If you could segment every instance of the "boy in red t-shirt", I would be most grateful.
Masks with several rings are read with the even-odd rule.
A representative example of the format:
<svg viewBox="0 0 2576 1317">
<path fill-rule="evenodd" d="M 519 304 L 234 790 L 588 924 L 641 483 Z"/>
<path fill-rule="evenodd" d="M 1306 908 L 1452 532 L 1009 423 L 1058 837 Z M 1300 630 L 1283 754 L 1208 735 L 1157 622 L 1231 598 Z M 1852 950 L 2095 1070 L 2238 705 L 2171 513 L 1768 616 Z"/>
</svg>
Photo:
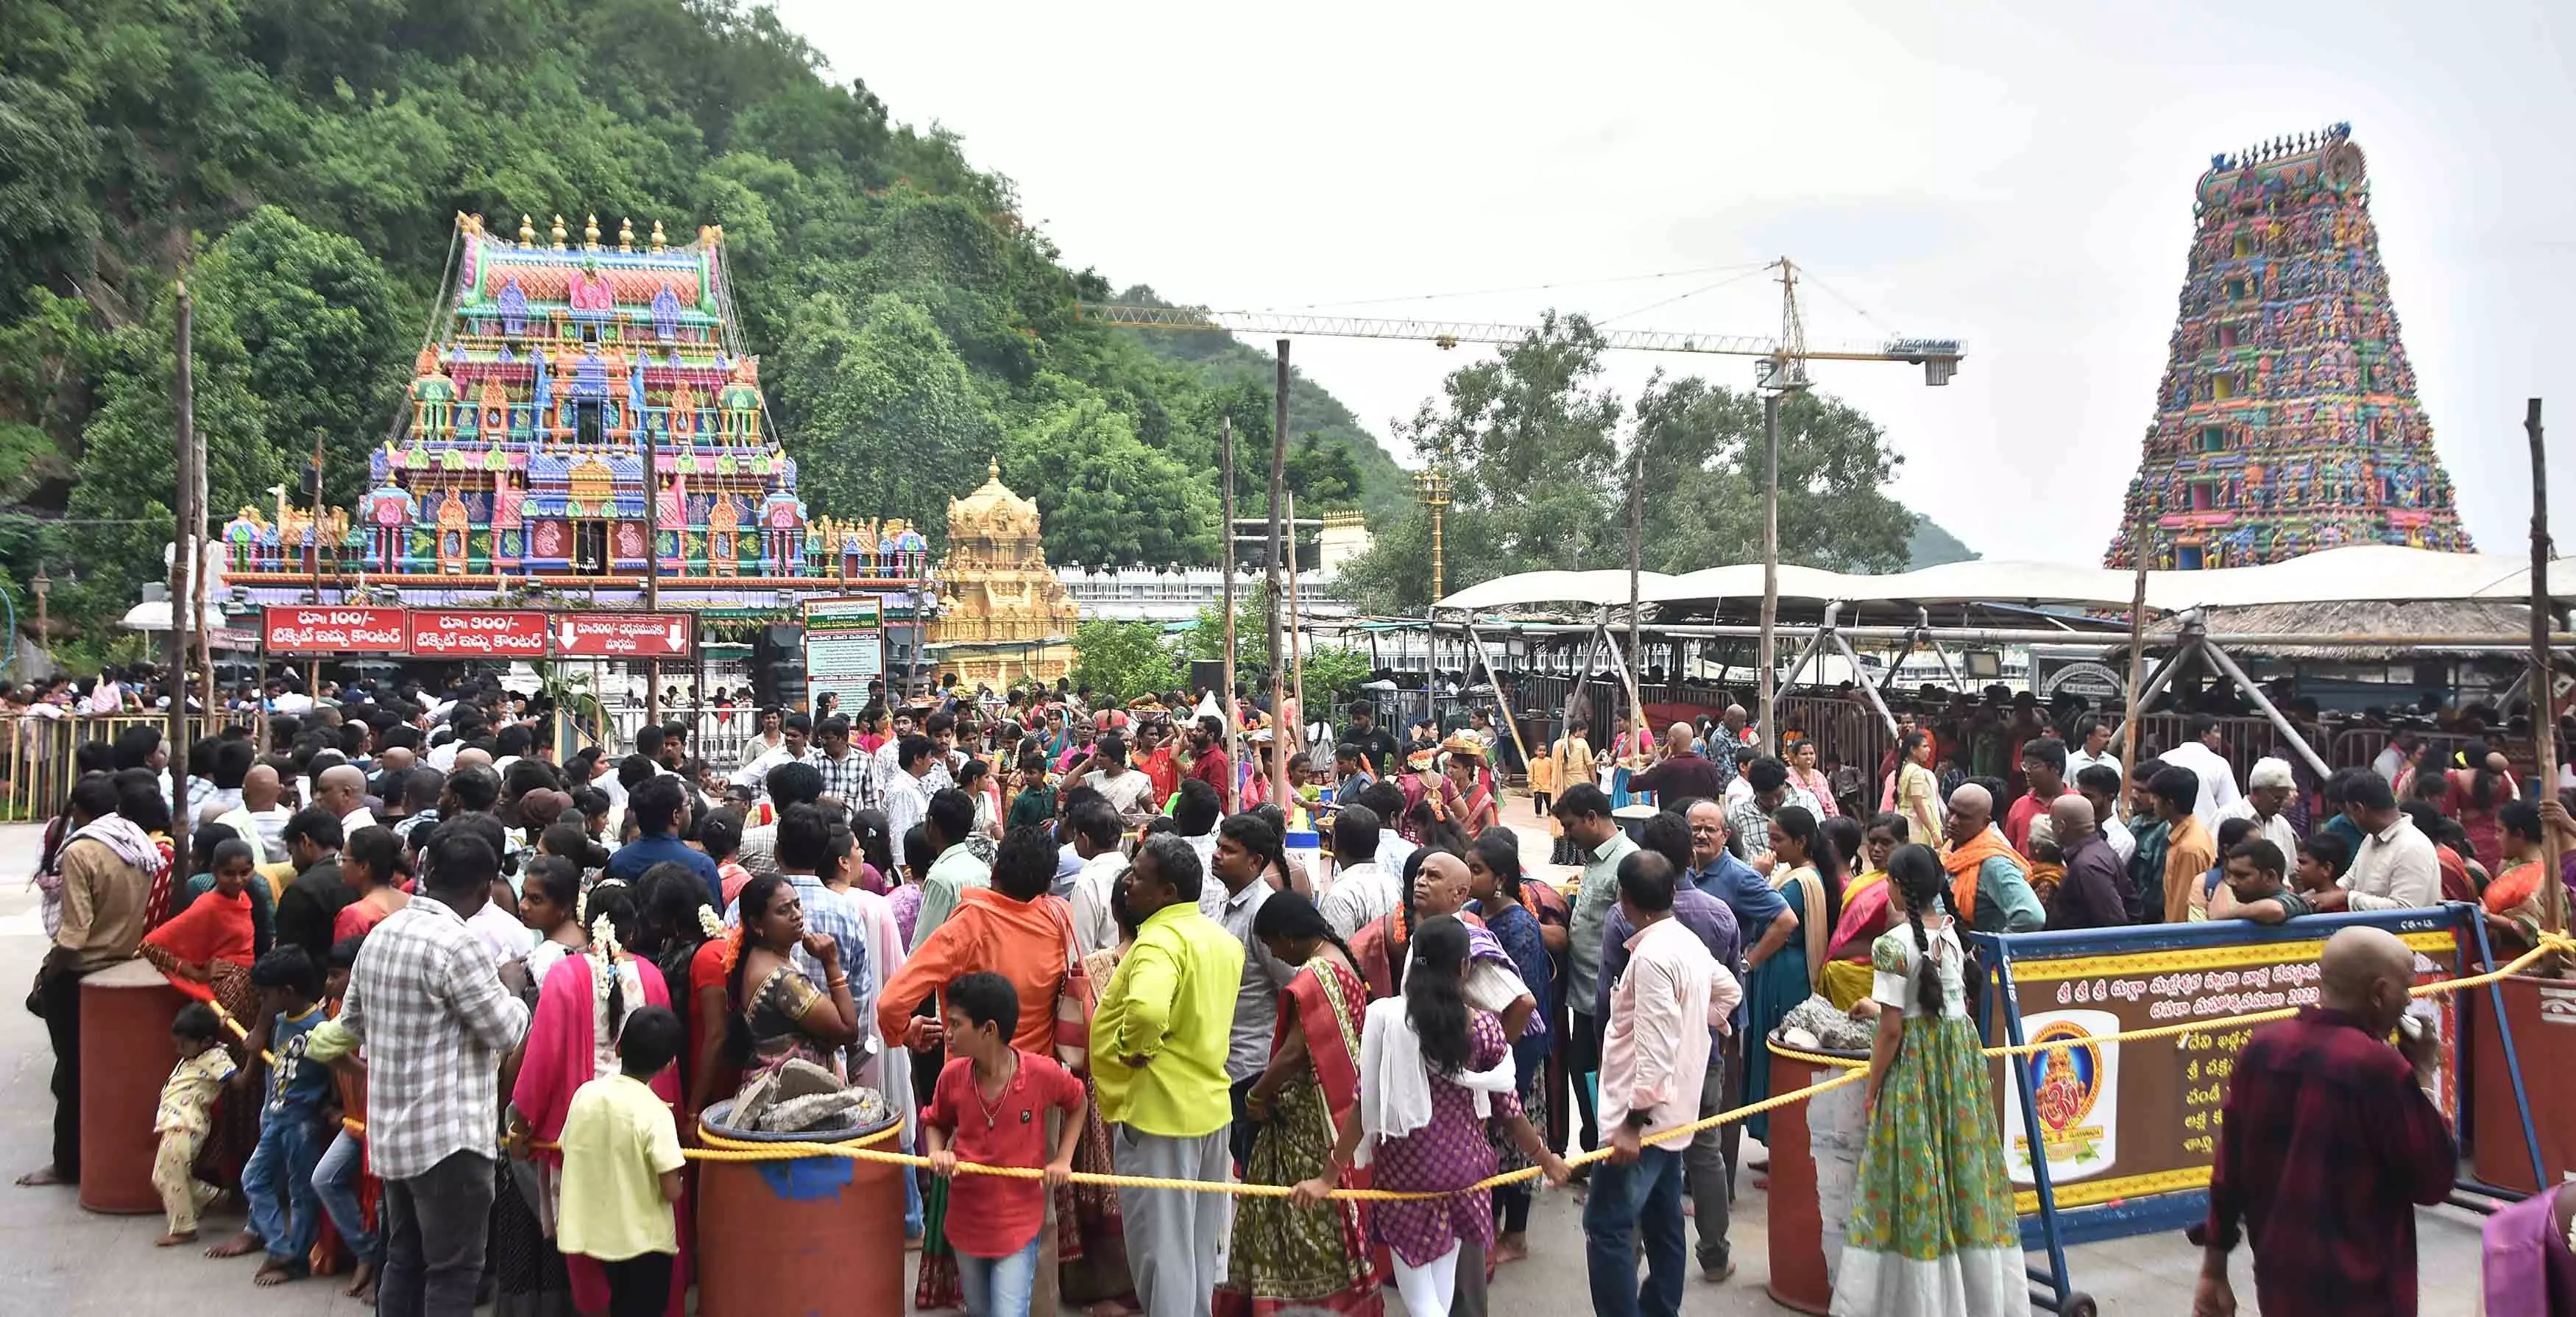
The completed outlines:
<svg viewBox="0 0 2576 1317">
<path fill-rule="evenodd" d="M 921 1119 L 932 1172 L 949 1178 L 960 1160 L 986 1166 L 1044 1169 L 1043 1181 L 968 1173 L 951 1181 L 944 1228 L 947 1244 L 956 1256 L 967 1309 L 980 1317 L 1029 1317 L 1046 1193 L 1067 1182 L 1083 1123 L 1083 1085 L 1053 1059 L 1012 1048 L 1009 1041 L 1021 1015 L 1018 995 L 1008 978 L 979 971 L 959 977 L 943 993 L 942 1022 L 949 1057 Z M 1050 1107 L 1064 1113 L 1052 1158 L 1046 1158 L 1046 1112 Z"/>
</svg>

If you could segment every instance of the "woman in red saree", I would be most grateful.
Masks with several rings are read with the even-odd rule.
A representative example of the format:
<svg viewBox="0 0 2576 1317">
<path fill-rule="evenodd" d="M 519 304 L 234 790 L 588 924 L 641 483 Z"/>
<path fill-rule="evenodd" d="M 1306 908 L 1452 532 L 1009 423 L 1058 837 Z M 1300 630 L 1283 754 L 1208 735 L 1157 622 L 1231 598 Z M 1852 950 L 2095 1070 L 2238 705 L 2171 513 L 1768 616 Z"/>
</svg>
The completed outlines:
<svg viewBox="0 0 2576 1317">
<path fill-rule="evenodd" d="M 1445 768 L 1449 783 L 1459 798 L 1457 820 L 1465 837 L 1476 838 L 1499 822 L 1499 800 L 1486 767 L 1482 742 L 1460 733 L 1452 736 L 1442 746 L 1448 754 Z"/>
<path fill-rule="evenodd" d="M 1292 891 L 1273 892 L 1255 916 L 1252 931 L 1277 958 L 1299 968 L 1282 992 L 1271 1060 L 1246 1097 L 1250 1117 L 1261 1122 L 1247 1163 L 1245 1182 L 1288 1186 L 1330 1172 L 1334 1133 L 1357 1101 L 1360 1025 L 1368 997 L 1347 949 L 1309 900 Z M 1360 1202 L 1331 1199 L 1319 1209 L 1301 1209 L 1283 1198 L 1246 1197 L 1236 1207 L 1226 1280 L 1215 1290 L 1211 1311 L 1218 1317 L 1263 1317 L 1291 1313 L 1377 1314 L 1383 1309 Z M 1359 1188 L 1366 1172 L 1350 1172 L 1341 1182 Z"/>
<path fill-rule="evenodd" d="M 623 949 L 641 928 L 635 908 L 622 884 L 602 884 L 591 892 L 592 938 L 587 950 L 563 957 L 546 973 L 512 1093 L 513 1121 L 511 1144 L 535 1167 L 540 1191 L 530 1204 L 547 1239 L 552 1239 L 561 1181 L 561 1154 L 545 1146 L 557 1143 L 574 1093 L 589 1081 L 620 1072 L 614 1041 L 627 1013 L 644 1005 L 670 1006 L 662 976 L 652 963 Z M 574 1305 L 581 1312 L 606 1312 L 609 1300 L 606 1275 L 595 1260 L 579 1255 L 564 1255 Z M 682 1097 L 675 1071 L 667 1068 L 650 1084 L 656 1094 L 676 1109 Z M 674 1268 L 669 1315 L 681 1317 L 689 1278 L 686 1262 Z"/>
<path fill-rule="evenodd" d="M 255 958 L 256 928 L 247 885 L 256 880 L 249 846 L 236 838 L 217 843 L 212 859 L 213 888 L 192 900 L 182 912 L 145 935 L 138 952 L 187 996 L 214 1004 L 247 1029 L 257 1014 L 259 992 L 250 984 L 249 969 Z"/>
</svg>

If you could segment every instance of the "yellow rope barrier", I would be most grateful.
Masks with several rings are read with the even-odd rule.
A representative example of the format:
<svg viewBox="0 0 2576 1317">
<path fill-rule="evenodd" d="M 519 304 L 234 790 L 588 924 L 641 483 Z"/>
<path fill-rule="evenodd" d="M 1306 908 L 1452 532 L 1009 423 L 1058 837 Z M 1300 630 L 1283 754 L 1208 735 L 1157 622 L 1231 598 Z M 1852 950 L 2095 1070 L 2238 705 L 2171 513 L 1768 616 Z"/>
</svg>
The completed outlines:
<svg viewBox="0 0 2576 1317">
<path fill-rule="evenodd" d="M 929 1167 L 929 1157 L 840 1143 L 748 1143 L 724 1138 L 700 1129 L 702 1147 L 684 1148 L 684 1155 L 695 1162 L 736 1163 L 795 1160 L 826 1156 L 912 1167 Z M 1864 1079 L 1868 1063 L 1773 1045 L 1773 1055 L 1843 1071 L 1832 1078 L 1645 1137 L 1645 1143 L 1668 1143 L 1770 1111 Z M 2151 1040 L 2292 1018 L 2296 1007 L 2087 1037 L 1983 1049 L 1989 1057 L 2030 1055 L 2080 1045 Z M 1186 1180 L 1073 1172 L 1073 1183 L 1129 1188 L 1178 1190 L 1249 1197 L 1289 1197 L 1293 1186 Z M 2426 997 L 2484 986 L 2513 975 L 2550 952 L 2576 952 L 2576 938 L 2543 933 L 2539 946 L 2492 972 L 2410 987 L 2410 996 Z M 1492 1176 L 1459 1190 L 1422 1192 L 1335 1189 L 1332 1198 L 1368 1201 L 1419 1201 L 1489 1190 L 1535 1179 L 1543 1172 L 1535 1166 Z M 958 1162 L 956 1172 L 1005 1178 L 1040 1179 L 1043 1170 Z M 1603 1147 L 1564 1158 L 1571 1167 L 1607 1160 L 1613 1150 Z M 247 1031 L 217 1004 L 214 1011 L 238 1037 L 248 1038 Z M 343 1127 L 362 1137 L 366 1129 L 362 1121 L 344 1118 Z M 531 1147 L 553 1151 L 554 1144 L 532 1143 Z"/>
</svg>

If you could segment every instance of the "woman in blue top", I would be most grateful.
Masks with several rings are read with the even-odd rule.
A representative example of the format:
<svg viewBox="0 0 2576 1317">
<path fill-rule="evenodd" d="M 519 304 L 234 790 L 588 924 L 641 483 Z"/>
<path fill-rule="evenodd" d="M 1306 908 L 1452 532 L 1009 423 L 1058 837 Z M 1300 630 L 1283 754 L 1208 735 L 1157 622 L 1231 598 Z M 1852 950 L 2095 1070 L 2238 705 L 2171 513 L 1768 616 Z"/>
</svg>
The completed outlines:
<svg viewBox="0 0 2576 1317">
<path fill-rule="evenodd" d="M 1518 835 L 1508 827 L 1495 826 L 1478 836 L 1467 852 L 1471 891 L 1488 931 L 1502 945 L 1537 1004 L 1520 1038 L 1510 1041 L 1517 1066 L 1518 1098 L 1532 1126 L 1546 1127 L 1546 1085 L 1540 1083 L 1552 1040 L 1547 1027 L 1556 1001 L 1553 962 L 1539 920 L 1523 890 Z M 1527 1258 L 1525 1237 L 1534 1186 L 1525 1182 L 1494 1190 L 1493 1197 L 1499 1229 L 1491 1260 L 1496 1264 Z M 1534 1164 L 1510 1135 L 1490 1126 L 1487 1131 L 1501 1171 L 1508 1172 Z"/>
</svg>

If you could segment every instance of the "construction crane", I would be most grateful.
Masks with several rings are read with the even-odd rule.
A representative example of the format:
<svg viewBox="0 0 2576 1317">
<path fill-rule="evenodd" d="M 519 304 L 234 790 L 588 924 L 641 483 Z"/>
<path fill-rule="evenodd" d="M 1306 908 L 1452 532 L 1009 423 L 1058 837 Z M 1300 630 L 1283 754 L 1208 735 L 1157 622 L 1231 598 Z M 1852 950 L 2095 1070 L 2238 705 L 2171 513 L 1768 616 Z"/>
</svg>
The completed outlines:
<svg viewBox="0 0 2576 1317">
<path fill-rule="evenodd" d="M 1596 330 L 1608 350 L 1741 355 L 1757 359 L 1757 382 L 1764 396 L 1765 460 L 1764 592 L 1759 643 L 1760 733 L 1766 750 L 1775 749 L 1778 459 L 1778 411 L 1782 397 L 1809 387 L 1806 364 L 1812 361 L 1881 362 L 1921 366 L 1926 386 L 1944 386 L 1955 376 L 1966 349 L 1956 338 L 1891 337 L 1875 344 L 1814 346 L 1807 342 L 1797 294 L 1797 267 L 1784 256 L 1770 263 L 1782 287 L 1782 327 L 1776 336 L 1637 330 Z M 1466 321 L 1438 321 L 1078 302 L 1077 316 L 1093 322 L 1142 329 L 1428 341 L 1445 350 L 1464 344 L 1512 345 L 1541 332 L 1538 326 Z M 1634 705 L 1638 609 L 1635 556 L 1632 551 L 1628 668 Z M 1286 337 L 1280 338 L 1282 391 L 1286 380 Z M 1275 440 L 1284 444 L 1284 424 Z"/>
<path fill-rule="evenodd" d="M 1123 327 L 1211 332 L 1428 341 L 1445 350 L 1465 344 L 1513 345 L 1540 331 L 1537 326 L 1501 323 L 1341 316 L 1105 303 L 1077 303 L 1077 314 L 1084 320 Z M 1875 344 L 1785 346 L 1783 337 L 1648 330 L 1603 329 L 1598 331 L 1606 349 L 1747 356 L 1778 362 L 1829 361 L 1896 362 L 1923 366 L 1928 386 L 1947 385 L 1965 354 L 1960 340 L 1937 338 L 1891 338 Z"/>
</svg>

